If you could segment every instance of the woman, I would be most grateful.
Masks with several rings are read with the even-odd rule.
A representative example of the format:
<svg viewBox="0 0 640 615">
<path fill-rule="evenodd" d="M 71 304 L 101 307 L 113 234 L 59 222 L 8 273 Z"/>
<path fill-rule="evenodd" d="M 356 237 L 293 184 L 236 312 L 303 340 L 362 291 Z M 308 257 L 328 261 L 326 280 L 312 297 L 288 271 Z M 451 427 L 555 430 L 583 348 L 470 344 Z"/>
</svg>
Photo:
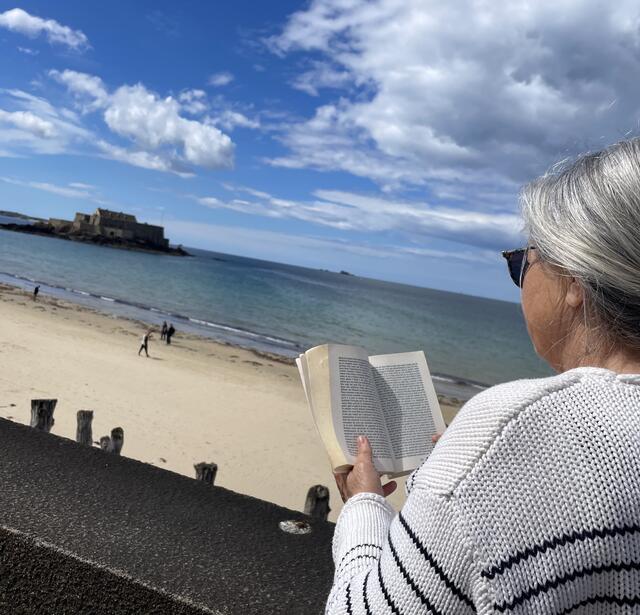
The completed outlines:
<svg viewBox="0 0 640 615">
<path fill-rule="evenodd" d="M 512 278 L 520 288 L 523 312 L 534 348 L 560 375 L 543 379 L 522 380 L 492 387 L 467 402 L 425 463 L 407 481 L 408 499 L 397 516 L 383 497 L 394 489 L 393 483 L 383 487 L 371 461 L 371 449 L 365 438 L 360 438 L 358 459 L 350 474 L 335 477 L 346 502 L 336 526 L 333 549 L 336 572 L 326 612 L 333 614 L 432 613 L 447 615 L 472 613 L 599 614 L 640 612 L 640 139 L 634 139 L 583 157 L 563 169 L 552 172 L 524 188 L 520 200 L 529 240 L 525 249 L 505 253 Z"/>
<path fill-rule="evenodd" d="M 149 357 L 148 350 L 148 344 L 149 340 L 152 335 L 152 330 L 150 329 L 142 336 L 141 340 L 141 344 L 138 353 L 139 357 L 141 353 L 144 349 L 147 359 Z"/>
</svg>

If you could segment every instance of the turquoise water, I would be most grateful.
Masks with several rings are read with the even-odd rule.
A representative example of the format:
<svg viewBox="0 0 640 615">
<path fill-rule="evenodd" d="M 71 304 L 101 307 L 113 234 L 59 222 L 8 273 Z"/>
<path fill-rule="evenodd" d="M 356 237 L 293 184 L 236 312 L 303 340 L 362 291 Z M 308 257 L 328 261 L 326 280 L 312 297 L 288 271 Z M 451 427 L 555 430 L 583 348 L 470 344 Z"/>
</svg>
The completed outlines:
<svg viewBox="0 0 640 615">
<path fill-rule="evenodd" d="M 440 378 L 440 390 L 448 380 L 467 380 L 488 384 L 551 373 L 533 353 L 518 304 L 498 301 L 197 250 L 190 250 L 195 257 L 185 258 L 126 251 L 0 230 L 0 280 L 31 289 L 36 281 L 43 284 L 41 291 L 120 315 L 155 323 L 170 319 L 179 331 L 187 330 L 245 346 L 291 356 L 320 343 L 333 342 L 361 345 L 373 354 L 423 349 L 433 373 L 454 378 Z"/>
</svg>

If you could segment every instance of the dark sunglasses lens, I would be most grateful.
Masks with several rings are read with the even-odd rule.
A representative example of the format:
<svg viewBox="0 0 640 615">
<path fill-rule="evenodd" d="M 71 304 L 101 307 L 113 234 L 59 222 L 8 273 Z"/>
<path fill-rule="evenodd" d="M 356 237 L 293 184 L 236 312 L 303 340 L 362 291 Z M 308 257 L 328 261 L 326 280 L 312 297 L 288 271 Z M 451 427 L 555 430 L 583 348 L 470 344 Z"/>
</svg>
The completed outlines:
<svg viewBox="0 0 640 615">
<path fill-rule="evenodd" d="M 525 251 L 518 250 L 511 254 L 508 259 L 508 263 L 509 273 L 512 280 L 516 285 L 516 286 L 520 287 L 521 283 L 521 275 L 523 263 L 525 255 Z"/>
</svg>

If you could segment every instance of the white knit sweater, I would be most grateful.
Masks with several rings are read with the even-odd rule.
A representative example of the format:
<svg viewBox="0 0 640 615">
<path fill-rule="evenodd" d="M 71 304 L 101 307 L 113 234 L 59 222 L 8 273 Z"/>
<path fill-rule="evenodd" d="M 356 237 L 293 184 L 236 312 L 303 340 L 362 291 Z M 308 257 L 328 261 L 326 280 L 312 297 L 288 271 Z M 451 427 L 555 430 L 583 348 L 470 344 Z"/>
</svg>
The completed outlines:
<svg viewBox="0 0 640 615">
<path fill-rule="evenodd" d="M 561 615 L 640 613 L 640 375 L 619 375 L 600 368 L 578 368 L 550 378 L 518 381 L 490 388 L 467 402 L 428 458 L 407 481 L 408 499 L 399 515 L 378 495 L 367 493 L 350 498 L 337 521 L 333 545 L 336 572 L 326 611 L 331 614 L 436 614 L 503 613 Z"/>
</svg>

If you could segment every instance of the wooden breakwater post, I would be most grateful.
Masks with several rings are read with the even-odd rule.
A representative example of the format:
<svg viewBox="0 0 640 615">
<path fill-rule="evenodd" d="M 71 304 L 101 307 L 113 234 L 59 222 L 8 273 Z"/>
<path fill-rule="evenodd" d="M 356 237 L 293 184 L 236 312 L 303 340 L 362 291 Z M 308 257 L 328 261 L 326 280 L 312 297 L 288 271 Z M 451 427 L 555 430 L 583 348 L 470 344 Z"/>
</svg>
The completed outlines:
<svg viewBox="0 0 640 615">
<path fill-rule="evenodd" d="M 117 427 L 111 430 L 111 436 L 102 436 L 100 439 L 100 445 L 101 449 L 120 456 L 124 441 L 124 433 L 122 427 Z"/>
<path fill-rule="evenodd" d="M 102 436 L 100 439 L 100 448 L 105 451 L 107 452 L 111 452 L 113 451 L 112 444 L 110 436 Z"/>
<path fill-rule="evenodd" d="M 93 442 L 92 437 L 92 429 L 93 411 L 87 410 L 79 410 L 77 413 L 77 421 L 76 442 L 88 446 L 92 446 Z"/>
<path fill-rule="evenodd" d="M 33 399 L 31 402 L 31 427 L 49 433 L 54 423 L 53 413 L 57 403 L 57 399 Z"/>
<path fill-rule="evenodd" d="M 214 485 L 215 479 L 217 474 L 218 468 L 217 464 L 213 463 L 209 463 L 201 462 L 202 463 L 194 464 L 194 468 L 196 472 L 196 480 L 204 482 L 212 486 Z"/>
<path fill-rule="evenodd" d="M 330 493 L 328 488 L 325 486 L 317 484 L 310 487 L 307 493 L 304 510 L 304 513 L 314 518 L 318 518 L 326 521 L 331 510 L 329 504 Z"/>
<path fill-rule="evenodd" d="M 123 446 L 124 440 L 124 433 L 122 427 L 117 427 L 111 430 L 111 439 L 113 450 L 112 452 L 117 455 L 120 455 Z"/>
</svg>

